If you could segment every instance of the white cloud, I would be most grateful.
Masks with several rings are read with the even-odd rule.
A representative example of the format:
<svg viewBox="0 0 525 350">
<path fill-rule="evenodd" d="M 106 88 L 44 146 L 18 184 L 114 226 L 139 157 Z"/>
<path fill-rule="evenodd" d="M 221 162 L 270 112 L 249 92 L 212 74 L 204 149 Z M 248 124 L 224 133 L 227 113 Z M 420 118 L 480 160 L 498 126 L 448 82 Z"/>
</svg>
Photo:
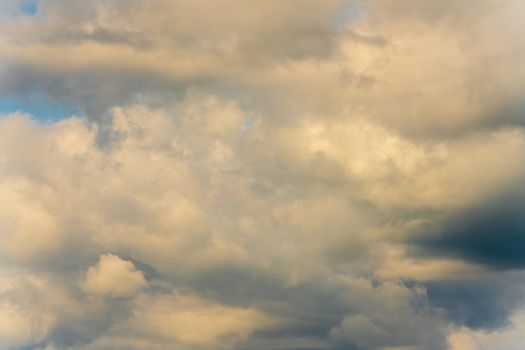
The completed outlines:
<svg viewBox="0 0 525 350">
<path fill-rule="evenodd" d="M 248 308 L 230 307 L 209 301 L 195 296 L 175 294 L 176 295 L 152 296 L 142 296 L 135 300 L 133 315 L 126 327 L 130 327 L 132 333 L 139 334 L 145 332 L 151 336 L 162 337 L 183 344 L 191 345 L 212 346 L 216 348 L 227 348 L 246 339 L 253 331 L 267 327 L 275 322 L 269 317 L 254 309 Z"/>
<path fill-rule="evenodd" d="M 88 294 L 100 296 L 121 297 L 127 297 L 135 295 L 140 289 L 145 287 L 147 283 L 142 272 L 136 269 L 132 262 L 124 260 L 116 255 L 110 254 L 100 255 L 98 263 L 87 270 L 85 278 L 81 285 L 83 290 Z"/>
<path fill-rule="evenodd" d="M 0 343 L 5 347 L 16 345 L 22 345 L 31 341 L 32 339 L 33 328 L 31 319 L 23 315 L 12 305 L 4 302 L 0 304 Z"/>
</svg>

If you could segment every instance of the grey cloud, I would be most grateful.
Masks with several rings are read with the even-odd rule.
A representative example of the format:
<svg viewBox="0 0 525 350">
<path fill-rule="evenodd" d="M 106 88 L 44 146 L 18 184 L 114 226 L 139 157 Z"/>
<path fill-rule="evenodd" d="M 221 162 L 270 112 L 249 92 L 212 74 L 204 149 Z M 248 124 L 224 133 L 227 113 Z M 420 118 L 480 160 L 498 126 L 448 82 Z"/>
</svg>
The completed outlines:
<svg viewBox="0 0 525 350">
<path fill-rule="evenodd" d="M 95 118 L 117 104 L 126 104 L 142 96 L 164 101 L 180 100 L 185 92 L 195 89 L 223 95 L 229 93 L 241 96 L 266 119 L 294 119 L 311 112 L 336 116 L 349 109 L 367 111 L 372 118 L 411 135 L 449 137 L 475 129 L 508 124 L 524 124 L 517 105 L 524 85 L 522 59 L 525 51 L 520 39 L 520 2 L 512 1 L 505 6 L 498 6 L 492 1 L 475 2 L 387 1 L 357 3 L 361 14 L 341 28 L 334 25 L 345 2 L 341 1 L 316 2 L 307 0 L 287 3 L 272 1 L 256 7 L 245 2 L 232 0 L 221 6 L 213 2 L 186 3 L 159 0 L 151 3 L 117 1 L 87 4 L 75 1 L 48 1 L 41 4 L 42 14 L 33 19 L 5 24 L 5 63 L 0 88 L 5 94 L 25 98 L 32 93 L 52 104 L 65 105 Z M 29 44 L 42 46 L 48 53 L 39 58 Z M 509 66 L 515 67 L 513 75 L 506 71 Z M 58 52 L 68 52 L 66 61 Z M 414 30 L 420 24 L 424 30 Z M 406 58 L 403 52 L 412 52 Z"/>
<path fill-rule="evenodd" d="M 525 261 L 525 222 L 522 217 L 525 208 L 523 194 L 518 192 L 511 194 L 501 194 L 495 199 L 455 214 L 451 217 L 444 219 L 442 223 L 432 223 L 428 233 L 414 240 L 414 244 L 424 250 L 425 254 L 433 254 L 453 256 L 483 264 L 495 269 L 512 269 L 523 268 Z"/>
<path fill-rule="evenodd" d="M 266 115 L 290 115 L 272 92 L 261 88 L 259 71 L 269 69 L 268 76 L 274 75 L 272 71 L 293 62 L 308 60 L 322 60 L 332 57 L 337 51 L 340 30 L 333 26 L 343 1 L 318 2 L 307 0 L 293 3 L 271 2 L 256 6 L 240 1 L 232 1 L 222 7 L 211 1 L 194 4 L 160 1 L 146 4 L 139 1 L 131 2 L 86 3 L 73 1 L 48 1 L 41 4 L 41 15 L 20 24 L 6 24 L 5 43 L 25 41 L 14 49 L 6 48 L 5 62 L 0 90 L 6 96 L 24 99 L 37 98 L 48 104 L 62 105 L 78 113 L 85 113 L 91 118 L 96 119 L 114 105 L 125 104 L 141 96 L 164 101 L 180 100 L 183 93 L 195 89 L 219 94 L 232 93 L 245 99 Z M 41 45 L 49 51 L 47 63 L 32 59 L 33 53 L 21 54 L 26 57 L 7 57 L 16 51 L 31 48 L 30 44 Z M 72 49 L 68 56 L 69 63 L 80 60 L 81 64 L 63 65 L 64 53 L 57 56 L 56 62 L 51 58 L 62 49 Z M 75 52 L 75 47 L 83 44 L 99 46 Z M 195 67 L 186 72 L 184 67 L 188 60 L 195 61 Z M 370 38 L 359 33 L 358 38 Z M 115 54 L 129 57 L 110 57 Z M 89 60 L 93 54 L 99 58 Z"/>
<path fill-rule="evenodd" d="M 515 281 L 522 279 L 521 274 L 515 275 L 490 275 L 481 277 L 467 276 L 460 280 L 440 280 L 425 283 L 428 293 L 429 302 L 433 305 L 446 311 L 446 316 L 456 324 L 474 329 L 483 329 L 492 331 L 509 326 L 509 318 L 523 302 L 523 284 Z"/>
<path fill-rule="evenodd" d="M 493 330 L 508 326 L 509 318 L 523 302 L 523 286 L 520 272 L 524 266 L 524 238 L 525 231 L 523 221 L 523 195 L 520 190 L 511 194 L 507 193 L 500 194 L 482 204 L 470 207 L 452 215 L 435 221 L 428 225 L 411 241 L 411 254 L 428 257 L 448 257 L 484 266 L 487 274 L 476 272 L 468 273 L 459 279 L 437 280 L 424 283 L 428 293 L 429 302 L 433 305 L 446 310 L 448 317 L 458 324 L 475 329 Z"/>
</svg>

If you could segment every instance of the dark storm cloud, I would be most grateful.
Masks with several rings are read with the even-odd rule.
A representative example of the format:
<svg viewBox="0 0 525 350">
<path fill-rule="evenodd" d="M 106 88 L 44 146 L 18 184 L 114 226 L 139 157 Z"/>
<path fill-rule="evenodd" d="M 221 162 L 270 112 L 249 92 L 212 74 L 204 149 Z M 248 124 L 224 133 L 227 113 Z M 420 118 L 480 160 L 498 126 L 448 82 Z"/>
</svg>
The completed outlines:
<svg viewBox="0 0 525 350">
<path fill-rule="evenodd" d="M 417 237 L 413 242 L 421 251 L 420 253 L 441 256 L 455 257 L 476 263 L 482 264 L 495 269 L 515 269 L 525 267 L 525 198 L 521 190 L 516 194 L 501 195 L 496 199 L 482 205 L 473 207 L 459 213 L 454 213 L 449 218 L 431 224 L 427 232 Z"/>
<path fill-rule="evenodd" d="M 509 317 L 524 300 L 522 289 L 524 285 L 520 282 L 516 283 L 516 278 L 520 279 L 521 275 L 502 275 L 495 274 L 479 277 L 467 275 L 459 280 L 438 280 L 424 283 L 427 290 L 429 303 L 444 310 L 448 318 L 460 326 L 466 326 L 473 329 L 495 330 L 509 325 Z"/>
<path fill-rule="evenodd" d="M 493 330 L 508 326 L 509 318 L 523 302 L 523 296 L 521 278 L 519 273 L 525 266 L 525 199 L 521 189 L 515 193 L 499 195 L 497 198 L 455 214 L 451 217 L 434 222 L 427 232 L 423 232 L 410 243 L 413 244 L 412 253 L 418 256 L 459 259 L 467 262 L 484 266 L 487 270 L 486 275 L 472 272 L 456 279 L 444 280 L 436 280 L 423 283 L 427 289 L 429 303 L 446 311 L 447 316 L 457 324 L 471 328 Z"/>
</svg>

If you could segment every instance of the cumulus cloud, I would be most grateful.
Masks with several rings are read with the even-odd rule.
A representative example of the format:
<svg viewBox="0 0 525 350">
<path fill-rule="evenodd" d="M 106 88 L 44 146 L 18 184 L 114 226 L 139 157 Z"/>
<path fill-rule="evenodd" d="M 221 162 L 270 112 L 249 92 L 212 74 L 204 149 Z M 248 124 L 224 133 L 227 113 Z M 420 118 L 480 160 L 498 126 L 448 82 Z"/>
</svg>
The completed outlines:
<svg viewBox="0 0 525 350">
<path fill-rule="evenodd" d="M 15 147 L 4 147 L 5 188 L 17 194 L 21 191 L 12 180 L 31 169 L 40 176 L 26 179 L 28 188 L 47 188 L 40 196 L 20 197 L 20 202 L 40 203 L 58 223 L 53 245 L 56 252 L 74 249 L 81 253 L 61 258 L 73 263 L 67 265 L 53 254 L 35 251 L 19 260 L 8 243 L 4 248 L 13 261 L 32 267 L 33 261 L 43 263 L 54 273 L 82 276 L 80 282 L 63 296 L 76 306 L 83 298 L 74 294 L 77 288 L 88 295 L 111 298 L 87 301 L 93 309 L 89 317 L 51 312 L 55 320 L 43 339 L 44 344 L 65 348 L 83 345 L 96 349 L 115 344 L 147 348 L 155 334 L 164 340 L 155 342 L 161 349 L 175 343 L 191 346 L 253 347 L 257 348 L 299 346 L 375 348 L 393 345 L 442 347 L 448 318 L 473 327 L 469 320 L 484 311 L 464 304 L 471 314 L 466 319 L 450 312 L 459 306 L 441 302 L 447 291 L 438 278 L 470 269 L 443 259 L 444 270 L 417 272 L 405 267 L 413 259 L 420 259 L 401 245 L 416 238 L 417 230 L 436 220 L 435 211 L 386 224 L 381 221 L 400 210 L 411 211 L 422 205 L 434 205 L 435 210 L 455 210 L 483 200 L 484 196 L 467 196 L 458 202 L 421 197 L 421 203 L 400 207 L 403 202 L 382 201 L 367 189 L 404 179 L 406 190 L 417 198 L 435 182 L 418 182 L 416 175 L 437 177 L 446 192 L 465 194 L 437 170 L 458 157 L 442 149 L 490 148 L 493 144 L 468 141 L 421 145 L 360 118 L 331 123 L 306 119 L 294 128 L 282 127 L 274 138 L 266 138 L 276 127 L 257 120 L 249 131 L 242 128 L 244 114 L 234 103 L 214 97 L 189 98 L 176 106 L 177 116 L 168 110 L 136 105 L 112 109 L 110 125 L 98 127 L 87 119 L 73 118 L 44 126 L 18 114 L 3 120 L 7 136 L 32 131 L 35 153 L 45 161 L 40 165 L 19 155 Z M 236 122 L 222 130 L 194 126 L 196 109 Z M 489 324 L 498 325 L 509 309 L 506 305 L 485 313 Z M 488 191 L 487 182 L 480 177 L 472 186 Z M 402 284 L 398 278 L 412 278 L 424 284 Z M 100 145 L 97 141 L 102 132 L 111 142 Z M 205 329 L 193 334 L 190 320 Z M 126 340 L 120 334 L 136 334 L 136 341 Z M 16 236 L 4 236 L 5 243 L 17 242 Z M 312 333 L 324 335 L 319 342 L 312 342 Z M 5 140 L 15 145 L 19 138 L 15 136 Z M 67 209 L 59 205 L 64 200 L 70 204 Z M 404 332 L 417 326 L 418 332 Z M 501 162 L 501 157 L 485 161 Z M 249 144 L 254 152 L 244 151 Z M 273 162 L 279 167 L 266 167 Z M 111 303 L 112 298 L 125 298 Z"/>
<path fill-rule="evenodd" d="M 134 266 L 132 262 L 124 260 L 117 256 L 112 254 L 106 254 L 100 256 L 98 263 L 94 266 L 89 267 L 86 273 L 85 280 L 81 282 L 81 286 L 84 291 L 89 294 L 95 295 L 115 297 L 127 297 L 132 296 L 137 293 L 140 289 L 146 286 L 146 281 L 141 271 L 137 270 Z"/>
<path fill-rule="evenodd" d="M 358 1 L 270 1 L 259 4 L 243 1 L 74 1 L 52 0 L 30 2 L 13 0 L 0 3 L 0 110 L 6 100 L 22 104 L 20 111 L 1 112 L 0 127 L 0 347 L 8 349 L 72 350 L 265 349 L 513 349 L 524 326 L 518 311 L 523 304 L 523 222 L 525 165 L 522 105 L 525 77 L 521 1 Z M 36 102 L 76 111 L 64 119 L 43 120 L 37 109 L 30 115 L 22 106 Z"/>
<path fill-rule="evenodd" d="M 167 295 L 165 296 L 143 296 L 135 301 L 135 311 L 127 326 L 131 328 L 132 332 L 139 334 L 144 331 L 151 336 L 158 336 L 174 342 L 191 346 L 214 346 L 220 348 L 229 348 L 234 344 L 245 339 L 256 329 L 271 325 L 272 321 L 269 317 L 254 309 L 229 307 L 189 295 Z"/>
</svg>

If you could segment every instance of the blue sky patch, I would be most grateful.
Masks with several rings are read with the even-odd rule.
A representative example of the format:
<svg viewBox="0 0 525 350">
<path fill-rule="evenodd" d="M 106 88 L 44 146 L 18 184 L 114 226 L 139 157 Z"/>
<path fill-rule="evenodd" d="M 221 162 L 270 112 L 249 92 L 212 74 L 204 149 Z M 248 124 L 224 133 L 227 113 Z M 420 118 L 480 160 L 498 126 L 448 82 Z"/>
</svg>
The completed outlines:
<svg viewBox="0 0 525 350">
<path fill-rule="evenodd" d="M 38 3 L 35 1 L 23 1 L 19 6 L 19 10 L 24 14 L 30 16 L 36 16 L 38 12 L 39 6 L 38 8 Z"/>
<path fill-rule="evenodd" d="M 348 1 L 339 9 L 338 16 L 336 23 L 337 27 L 344 27 L 347 22 L 357 20 L 361 17 L 362 13 L 362 9 L 357 5 L 350 1 Z"/>
<path fill-rule="evenodd" d="M 75 113 L 72 109 L 64 106 L 48 104 L 36 101 L 27 101 L 19 99 L 15 99 L 0 97 L 0 114 L 5 115 L 17 112 L 32 114 L 36 119 L 41 121 L 56 120 L 62 119 L 70 116 Z"/>
</svg>

